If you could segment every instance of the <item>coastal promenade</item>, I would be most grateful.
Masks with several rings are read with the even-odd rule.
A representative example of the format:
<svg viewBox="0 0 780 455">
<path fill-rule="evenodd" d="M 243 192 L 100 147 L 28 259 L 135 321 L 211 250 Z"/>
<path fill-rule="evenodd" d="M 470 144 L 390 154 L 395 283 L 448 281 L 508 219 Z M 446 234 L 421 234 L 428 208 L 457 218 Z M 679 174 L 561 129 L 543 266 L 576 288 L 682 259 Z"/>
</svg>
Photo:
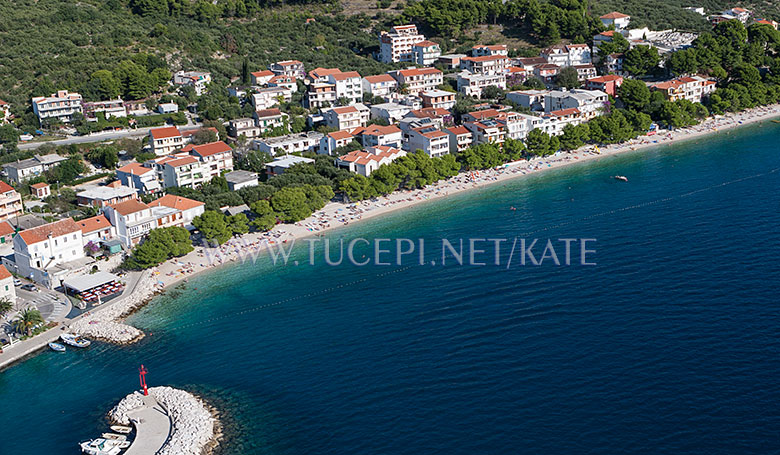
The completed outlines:
<svg viewBox="0 0 780 455">
<path fill-rule="evenodd" d="M 61 334 L 66 333 L 68 325 L 88 315 L 88 312 L 71 319 L 66 319 L 47 331 L 28 339 L 14 343 L 13 345 L 6 347 L 0 355 L 0 371 L 13 363 L 46 347 L 48 343 L 57 340 Z M 93 310 L 91 312 L 100 311 L 113 306 L 121 302 L 133 294 L 141 276 L 141 272 L 128 273 L 127 284 L 122 296 L 104 304 L 100 307 Z"/>
<path fill-rule="evenodd" d="M 136 436 L 131 445 L 124 454 L 126 455 L 152 455 L 158 452 L 165 444 L 170 436 L 172 426 L 170 417 L 166 409 L 151 395 L 143 397 L 144 406 L 127 413 L 136 429 Z"/>
</svg>

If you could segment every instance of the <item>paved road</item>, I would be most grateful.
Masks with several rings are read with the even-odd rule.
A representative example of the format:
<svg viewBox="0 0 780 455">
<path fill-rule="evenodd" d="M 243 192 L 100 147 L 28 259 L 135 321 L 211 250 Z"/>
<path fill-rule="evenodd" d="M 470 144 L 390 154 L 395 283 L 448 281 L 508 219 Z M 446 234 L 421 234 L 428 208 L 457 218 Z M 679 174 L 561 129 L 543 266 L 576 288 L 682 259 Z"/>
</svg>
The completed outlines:
<svg viewBox="0 0 780 455">
<path fill-rule="evenodd" d="M 45 144 L 52 144 L 57 146 L 64 145 L 88 143 L 99 142 L 124 138 L 135 138 L 147 136 L 151 127 L 147 128 L 140 128 L 133 130 L 125 130 L 119 131 L 98 133 L 85 136 L 70 136 L 66 138 L 50 141 L 22 143 L 17 144 L 20 150 L 31 150 L 36 149 Z M 187 131 L 201 128 L 202 124 L 196 123 L 178 127 L 182 131 Z"/>
<path fill-rule="evenodd" d="M 41 292 L 26 291 L 17 286 L 16 290 L 18 303 L 16 307 L 26 307 L 32 304 L 40 311 L 44 319 L 48 322 L 62 322 L 71 310 L 72 306 L 70 302 L 64 295 L 45 289 L 41 289 Z"/>
</svg>

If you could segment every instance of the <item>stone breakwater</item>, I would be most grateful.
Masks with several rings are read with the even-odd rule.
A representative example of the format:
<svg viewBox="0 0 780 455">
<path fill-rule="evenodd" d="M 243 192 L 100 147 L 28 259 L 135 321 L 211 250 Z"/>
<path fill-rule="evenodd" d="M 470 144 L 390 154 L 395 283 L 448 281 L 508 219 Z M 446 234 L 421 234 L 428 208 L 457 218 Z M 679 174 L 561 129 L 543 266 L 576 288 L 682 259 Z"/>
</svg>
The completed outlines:
<svg viewBox="0 0 780 455">
<path fill-rule="evenodd" d="M 171 423 L 171 431 L 168 440 L 156 455 L 199 455 L 212 449 L 216 446 L 219 424 L 206 403 L 196 396 L 186 391 L 164 386 L 148 388 L 149 392 L 168 412 Z M 124 425 L 131 425 L 131 420 L 127 413 L 144 406 L 143 397 L 140 392 L 134 392 L 121 400 L 108 414 L 109 419 L 113 422 Z"/>
<path fill-rule="evenodd" d="M 145 271 L 130 294 L 120 297 L 119 301 L 107 303 L 105 307 L 95 309 L 89 314 L 76 321 L 69 326 L 69 331 L 75 334 L 96 339 L 117 343 L 130 343 L 140 340 L 145 334 L 140 330 L 122 322 L 124 318 L 143 305 L 160 290 L 154 285 L 154 280 L 149 271 Z"/>
</svg>

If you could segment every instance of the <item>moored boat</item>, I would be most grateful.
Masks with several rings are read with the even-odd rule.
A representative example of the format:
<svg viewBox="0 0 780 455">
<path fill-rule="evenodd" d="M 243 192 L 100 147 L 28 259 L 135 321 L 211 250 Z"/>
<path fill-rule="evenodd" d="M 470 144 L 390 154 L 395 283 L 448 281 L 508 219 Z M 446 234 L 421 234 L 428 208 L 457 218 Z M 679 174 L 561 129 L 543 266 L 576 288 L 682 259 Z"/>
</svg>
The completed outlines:
<svg viewBox="0 0 780 455">
<path fill-rule="evenodd" d="M 110 426 L 110 429 L 116 433 L 123 434 L 129 434 L 132 430 L 132 428 L 127 426 L 117 425 L 114 425 Z"/>
<path fill-rule="evenodd" d="M 66 347 L 63 345 L 59 343 L 53 342 L 49 342 L 48 345 L 52 350 L 58 352 L 62 352 L 66 351 Z"/>
<path fill-rule="evenodd" d="M 614 179 L 619 180 L 624 182 L 628 182 L 628 181 L 627 177 L 619 175 L 616 175 L 615 177 L 614 175 Z"/>
<path fill-rule="evenodd" d="M 72 334 L 61 334 L 60 338 L 64 343 L 75 347 L 84 348 L 88 347 L 92 343 L 88 339 Z"/>
<path fill-rule="evenodd" d="M 102 438 L 109 440 L 123 441 L 127 438 L 125 435 L 121 435 L 112 433 L 102 433 Z"/>
<path fill-rule="evenodd" d="M 79 445 L 83 453 L 90 455 L 117 455 L 123 450 L 120 446 L 122 441 L 108 440 L 101 438 L 91 440 L 80 443 Z"/>
</svg>

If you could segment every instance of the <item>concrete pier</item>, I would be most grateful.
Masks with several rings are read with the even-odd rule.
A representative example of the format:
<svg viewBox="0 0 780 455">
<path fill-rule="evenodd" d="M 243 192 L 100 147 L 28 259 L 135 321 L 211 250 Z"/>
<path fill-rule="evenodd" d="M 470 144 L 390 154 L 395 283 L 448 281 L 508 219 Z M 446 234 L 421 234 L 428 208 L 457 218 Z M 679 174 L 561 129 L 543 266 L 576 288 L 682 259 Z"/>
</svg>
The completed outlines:
<svg viewBox="0 0 780 455">
<path fill-rule="evenodd" d="M 143 397 L 143 406 L 127 413 L 136 430 L 136 435 L 131 445 L 124 454 L 128 455 L 154 455 L 163 447 L 170 437 L 172 423 L 168 412 L 152 395 Z"/>
</svg>

